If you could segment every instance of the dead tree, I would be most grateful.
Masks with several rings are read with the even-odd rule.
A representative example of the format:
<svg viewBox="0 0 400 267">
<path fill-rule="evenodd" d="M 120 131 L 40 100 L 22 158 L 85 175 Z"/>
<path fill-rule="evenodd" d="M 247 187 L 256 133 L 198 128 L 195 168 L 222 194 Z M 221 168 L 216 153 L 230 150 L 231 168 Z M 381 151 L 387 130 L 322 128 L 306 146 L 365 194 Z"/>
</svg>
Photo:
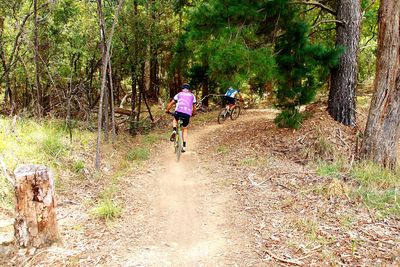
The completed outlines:
<svg viewBox="0 0 400 267">
<path fill-rule="evenodd" d="M 46 244 L 50 244 L 58 240 L 58 235 L 56 215 L 56 207 L 54 183 L 51 173 L 46 167 L 35 165 L 25 165 L 17 167 L 14 173 L 15 177 L 16 215 L 14 227 L 17 244 L 22 247 L 40 247 Z"/>
</svg>

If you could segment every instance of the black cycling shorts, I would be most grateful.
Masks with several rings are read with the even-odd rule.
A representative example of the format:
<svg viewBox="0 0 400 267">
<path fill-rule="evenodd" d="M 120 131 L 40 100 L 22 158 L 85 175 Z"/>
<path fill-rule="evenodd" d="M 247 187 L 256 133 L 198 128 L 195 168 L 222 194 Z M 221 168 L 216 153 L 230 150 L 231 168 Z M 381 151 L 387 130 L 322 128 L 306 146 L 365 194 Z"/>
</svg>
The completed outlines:
<svg viewBox="0 0 400 267">
<path fill-rule="evenodd" d="M 189 123 L 190 117 L 190 115 L 183 113 L 179 112 L 175 112 L 175 115 L 174 116 L 176 120 L 177 120 L 181 119 L 183 123 L 182 125 L 183 127 L 187 127 Z"/>
<path fill-rule="evenodd" d="M 225 96 L 224 98 L 227 104 L 235 104 L 235 98 L 229 97 L 230 96 Z"/>
</svg>

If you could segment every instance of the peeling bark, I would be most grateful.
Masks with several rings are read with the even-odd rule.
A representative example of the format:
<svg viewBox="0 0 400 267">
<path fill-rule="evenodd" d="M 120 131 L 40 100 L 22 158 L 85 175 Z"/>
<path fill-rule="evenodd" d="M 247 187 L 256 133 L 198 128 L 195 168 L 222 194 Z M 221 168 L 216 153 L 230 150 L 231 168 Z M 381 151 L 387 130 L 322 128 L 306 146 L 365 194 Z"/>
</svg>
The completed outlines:
<svg viewBox="0 0 400 267">
<path fill-rule="evenodd" d="M 18 166 L 14 173 L 16 181 L 15 191 L 16 199 L 16 217 L 14 225 L 15 235 L 18 245 L 22 247 L 38 247 L 55 242 L 59 238 L 57 229 L 56 210 L 54 183 L 51 172 L 45 166 L 31 165 Z"/>
<path fill-rule="evenodd" d="M 397 162 L 398 143 L 400 138 L 400 1 L 394 0 L 382 0 L 379 12 L 378 47 L 378 55 L 375 84 L 375 91 L 372 100 L 360 154 L 362 158 L 369 159 L 388 168 L 395 169 Z"/>
</svg>

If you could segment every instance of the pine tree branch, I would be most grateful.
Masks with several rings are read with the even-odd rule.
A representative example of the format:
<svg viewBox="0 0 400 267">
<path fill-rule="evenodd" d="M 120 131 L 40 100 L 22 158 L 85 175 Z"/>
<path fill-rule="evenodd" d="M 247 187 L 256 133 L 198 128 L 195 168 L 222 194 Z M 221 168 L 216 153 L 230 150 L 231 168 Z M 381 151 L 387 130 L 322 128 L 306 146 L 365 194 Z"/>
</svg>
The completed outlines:
<svg viewBox="0 0 400 267">
<path fill-rule="evenodd" d="M 298 4 L 311 5 L 316 6 L 322 9 L 335 16 L 336 16 L 336 11 L 325 5 L 319 2 L 313 1 L 295 1 L 290 3 L 294 4 Z"/>
<path fill-rule="evenodd" d="M 344 21 L 336 20 L 322 20 L 317 22 L 311 27 L 314 28 L 321 24 L 326 23 L 336 23 L 340 24 L 344 26 L 345 24 L 345 22 Z"/>
</svg>

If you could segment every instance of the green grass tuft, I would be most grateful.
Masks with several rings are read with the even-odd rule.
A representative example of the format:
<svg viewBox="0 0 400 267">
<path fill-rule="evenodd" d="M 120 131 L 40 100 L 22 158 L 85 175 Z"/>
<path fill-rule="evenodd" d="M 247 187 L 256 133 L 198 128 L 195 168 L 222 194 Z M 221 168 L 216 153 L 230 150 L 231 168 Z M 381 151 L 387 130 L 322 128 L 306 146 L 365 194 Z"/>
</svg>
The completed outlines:
<svg viewBox="0 0 400 267">
<path fill-rule="evenodd" d="M 343 167 L 341 162 L 339 161 L 334 162 L 334 163 L 323 161 L 319 161 L 317 167 L 316 173 L 321 176 L 326 176 L 339 177 L 342 171 Z"/>
<path fill-rule="evenodd" d="M 258 164 L 257 160 L 254 158 L 245 158 L 241 160 L 240 161 L 241 165 L 250 166 L 254 166 Z"/>
<path fill-rule="evenodd" d="M 230 150 L 227 146 L 218 146 L 216 149 L 217 152 L 221 154 L 227 154 L 231 151 Z"/>
<path fill-rule="evenodd" d="M 85 165 L 84 161 L 80 160 L 77 160 L 73 162 L 72 167 L 73 172 L 80 174 L 84 172 L 85 166 Z"/>
<path fill-rule="evenodd" d="M 160 139 L 160 137 L 158 135 L 154 134 L 146 134 L 148 135 L 144 135 L 142 138 L 143 143 L 147 145 L 151 145 L 157 143 Z"/>
<path fill-rule="evenodd" d="M 352 176 L 365 187 L 370 188 L 374 188 L 387 189 L 393 187 L 400 187 L 400 176 L 398 172 L 393 172 L 378 165 L 370 162 L 362 162 L 364 163 L 356 164 L 353 168 L 351 172 Z"/>
<path fill-rule="evenodd" d="M 105 199 L 100 201 L 98 205 L 93 209 L 93 213 L 99 218 L 107 220 L 111 220 L 116 218 L 120 216 L 122 209 L 117 205 L 110 199 Z"/>
<path fill-rule="evenodd" d="M 143 148 L 139 147 L 140 148 L 131 149 L 127 154 L 127 158 L 129 161 L 133 161 L 137 160 L 144 161 L 149 159 L 150 157 L 150 153 L 148 149 L 147 148 Z"/>
<path fill-rule="evenodd" d="M 111 220 L 116 218 L 120 216 L 122 209 L 119 205 L 116 204 L 113 200 L 115 193 L 118 189 L 115 185 L 111 185 L 99 195 L 99 202 L 93 210 L 92 209 L 93 214 L 99 218 L 107 220 Z"/>
<path fill-rule="evenodd" d="M 51 157 L 56 158 L 65 155 L 66 151 L 67 151 L 67 147 L 62 141 L 60 136 L 56 134 L 49 134 L 42 142 L 42 147 L 45 153 Z"/>
<path fill-rule="evenodd" d="M 353 192 L 356 196 L 360 197 L 367 206 L 376 210 L 382 217 L 394 215 L 395 216 L 400 216 L 400 196 L 399 192 L 400 182 L 400 176 L 398 172 L 393 172 L 370 162 L 363 162 L 354 166 L 351 172 L 353 178 L 359 185 Z"/>
<path fill-rule="evenodd" d="M 296 110 L 293 111 L 289 110 L 283 110 L 282 112 L 277 115 L 274 121 L 278 128 L 287 128 L 298 129 L 301 127 L 302 123 L 306 118 L 308 115 L 301 114 L 301 113 Z"/>
</svg>

